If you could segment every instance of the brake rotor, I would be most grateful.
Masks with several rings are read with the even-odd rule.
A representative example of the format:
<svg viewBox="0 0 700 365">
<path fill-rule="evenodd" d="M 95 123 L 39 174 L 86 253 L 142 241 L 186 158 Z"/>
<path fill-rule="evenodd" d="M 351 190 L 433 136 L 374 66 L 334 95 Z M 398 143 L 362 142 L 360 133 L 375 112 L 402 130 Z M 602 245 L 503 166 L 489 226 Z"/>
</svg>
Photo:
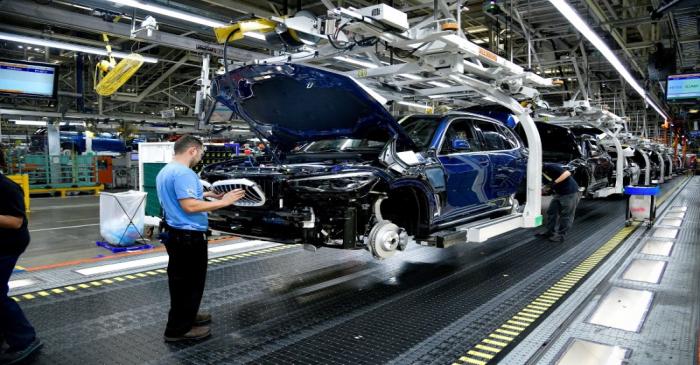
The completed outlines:
<svg viewBox="0 0 700 365">
<path fill-rule="evenodd" d="M 407 235 L 400 227 L 388 220 L 384 220 L 375 225 L 370 232 L 368 239 L 368 246 L 374 257 L 381 259 L 385 259 L 391 257 L 402 244 L 405 246 L 403 241 L 407 241 Z"/>
</svg>

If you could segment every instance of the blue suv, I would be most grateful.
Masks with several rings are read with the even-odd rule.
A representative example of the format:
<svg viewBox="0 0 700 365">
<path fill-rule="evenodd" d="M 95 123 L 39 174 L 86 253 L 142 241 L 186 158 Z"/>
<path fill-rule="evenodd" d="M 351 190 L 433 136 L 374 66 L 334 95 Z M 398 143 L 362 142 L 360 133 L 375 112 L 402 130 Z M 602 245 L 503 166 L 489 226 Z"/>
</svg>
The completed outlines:
<svg viewBox="0 0 700 365">
<path fill-rule="evenodd" d="M 349 249 L 368 249 L 377 258 L 389 257 L 397 250 L 403 250 L 411 237 L 424 244 L 445 247 L 452 240 L 464 240 L 463 232 L 454 228 L 472 221 L 507 214 L 516 207 L 515 194 L 524 182 L 528 152 L 517 135 L 502 123 L 482 115 L 460 112 L 443 115 L 417 115 L 396 121 L 368 90 L 348 76 L 295 64 L 245 66 L 218 78 L 216 84 L 216 99 L 250 124 L 251 129 L 269 142 L 268 154 L 258 156 L 244 156 L 205 167 L 200 175 L 216 190 L 225 191 L 235 188 L 247 189 L 247 197 L 236 205 L 210 214 L 210 228 L 246 237 L 280 242 Z"/>
</svg>

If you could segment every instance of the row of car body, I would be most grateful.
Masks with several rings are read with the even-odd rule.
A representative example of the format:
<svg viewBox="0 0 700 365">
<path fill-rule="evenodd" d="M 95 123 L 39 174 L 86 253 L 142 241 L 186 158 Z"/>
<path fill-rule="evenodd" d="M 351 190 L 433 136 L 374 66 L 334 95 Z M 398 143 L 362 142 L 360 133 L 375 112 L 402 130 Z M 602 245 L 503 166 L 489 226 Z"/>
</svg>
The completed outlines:
<svg viewBox="0 0 700 365">
<path fill-rule="evenodd" d="M 495 115 L 480 109 L 437 115 L 408 116 L 399 122 L 366 90 L 349 77 L 301 65 L 247 65 L 218 78 L 217 100 L 250 124 L 251 128 L 270 144 L 270 153 L 262 156 L 244 156 L 204 167 L 200 176 L 216 191 L 246 188 L 246 198 L 236 205 L 210 214 L 210 228 L 245 237 L 305 245 L 310 248 L 329 247 L 348 249 L 368 249 L 376 258 L 385 258 L 406 247 L 410 239 L 422 244 L 443 247 L 465 240 L 461 227 L 470 222 L 512 214 L 518 210 L 517 194 L 525 185 L 528 149 L 511 118 L 502 113 Z M 560 162 L 570 167 L 586 194 L 610 184 L 613 177 L 613 159 L 590 132 L 577 134 L 568 129 L 537 122 L 545 152 L 542 160 Z M 635 179 L 637 162 L 625 155 L 630 179 Z"/>
</svg>

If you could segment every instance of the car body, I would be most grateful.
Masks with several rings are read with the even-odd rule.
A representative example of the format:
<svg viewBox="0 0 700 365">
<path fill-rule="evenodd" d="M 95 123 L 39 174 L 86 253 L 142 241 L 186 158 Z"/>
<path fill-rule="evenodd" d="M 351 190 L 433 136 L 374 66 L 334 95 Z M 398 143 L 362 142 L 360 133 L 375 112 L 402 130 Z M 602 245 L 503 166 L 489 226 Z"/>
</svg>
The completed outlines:
<svg viewBox="0 0 700 365">
<path fill-rule="evenodd" d="M 270 144 L 267 155 L 241 157 L 205 167 L 200 176 L 215 186 L 231 179 L 246 179 L 255 183 L 265 195 L 265 203 L 258 206 L 232 206 L 210 214 L 210 228 L 246 237 L 269 240 L 277 242 L 350 249 L 368 248 L 377 258 L 384 258 L 405 247 L 409 236 L 426 243 L 440 246 L 441 234 L 469 221 L 509 213 L 514 205 L 513 196 L 526 174 L 527 151 L 518 137 L 500 122 L 480 115 L 465 113 L 411 116 L 397 122 L 369 92 L 349 77 L 301 65 L 284 64 L 246 66 L 230 72 L 230 82 L 219 77 L 217 100 L 233 110 Z"/>
<path fill-rule="evenodd" d="M 591 196 L 596 191 L 606 187 L 610 184 L 613 167 L 612 159 L 599 144 L 595 136 L 583 133 L 577 136 L 572 129 L 562 126 L 539 121 L 535 123 L 542 141 L 543 161 L 562 164 L 570 171 L 585 196 Z M 517 131 L 520 136 L 525 136 L 522 128 L 517 127 Z"/>
</svg>

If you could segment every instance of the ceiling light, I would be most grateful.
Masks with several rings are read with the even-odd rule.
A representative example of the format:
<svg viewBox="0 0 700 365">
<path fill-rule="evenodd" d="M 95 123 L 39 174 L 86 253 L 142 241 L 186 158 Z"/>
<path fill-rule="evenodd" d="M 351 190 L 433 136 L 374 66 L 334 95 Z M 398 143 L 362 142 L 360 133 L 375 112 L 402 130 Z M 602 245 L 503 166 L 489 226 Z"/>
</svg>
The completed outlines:
<svg viewBox="0 0 700 365">
<path fill-rule="evenodd" d="M 332 58 L 344 62 L 364 67 L 369 68 L 377 68 L 378 66 L 372 63 L 366 61 L 358 60 L 343 56 L 337 56 Z"/>
<path fill-rule="evenodd" d="M 46 121 L 36 120 L 9 120 L 13 122 L 17 125 L 37 126 L 46 126 L 47 122 Z"/>
<path fill-rule="evenodd" d="M 585 22 L 567 2 L 563 0 L 549 0 L 566 19 L 592 44 L 608 61 L 638 94 L 650 104 L 662 117 L 667 118 L 667 115 L 647 97 L 644 89 L 634 78 L 605 43 Z"/>
<path fill-rule="evenodd" d="M 690 109 L 689 108 L 688 113 L 690 113 L 694 114 L 699 112 L 699 110 L 697 109 Z"/>
<path fill-rule="evenodd" d="M 167 8 L 156 5 L 147 4 L 143 2 L 134 0 L 103 0 L 114 2 L 112 3 L 133 7 L 157 14 L 181 20 L 215 28 L 227 25 L 227 23 L 222 22 L 206 18 L 172 9 Z"/>
<path fill-rule="evenodd" d="M 79 52 L 107 56 L 107 52 L 106 49 L 91 47 L 69 43 L 37 38 L 29 37 L 10 33 L 0 32 L 0 39 L 11 41 L 24 43 L 42 46 Z M 129 55 L 123 52 L 113 51 L 112 54 L 115 58 L 125 58 Z M 143 56 L 144 62 L 153 63 L 157 63 L 158 59 L 151 57 Z"/>
</svg>

